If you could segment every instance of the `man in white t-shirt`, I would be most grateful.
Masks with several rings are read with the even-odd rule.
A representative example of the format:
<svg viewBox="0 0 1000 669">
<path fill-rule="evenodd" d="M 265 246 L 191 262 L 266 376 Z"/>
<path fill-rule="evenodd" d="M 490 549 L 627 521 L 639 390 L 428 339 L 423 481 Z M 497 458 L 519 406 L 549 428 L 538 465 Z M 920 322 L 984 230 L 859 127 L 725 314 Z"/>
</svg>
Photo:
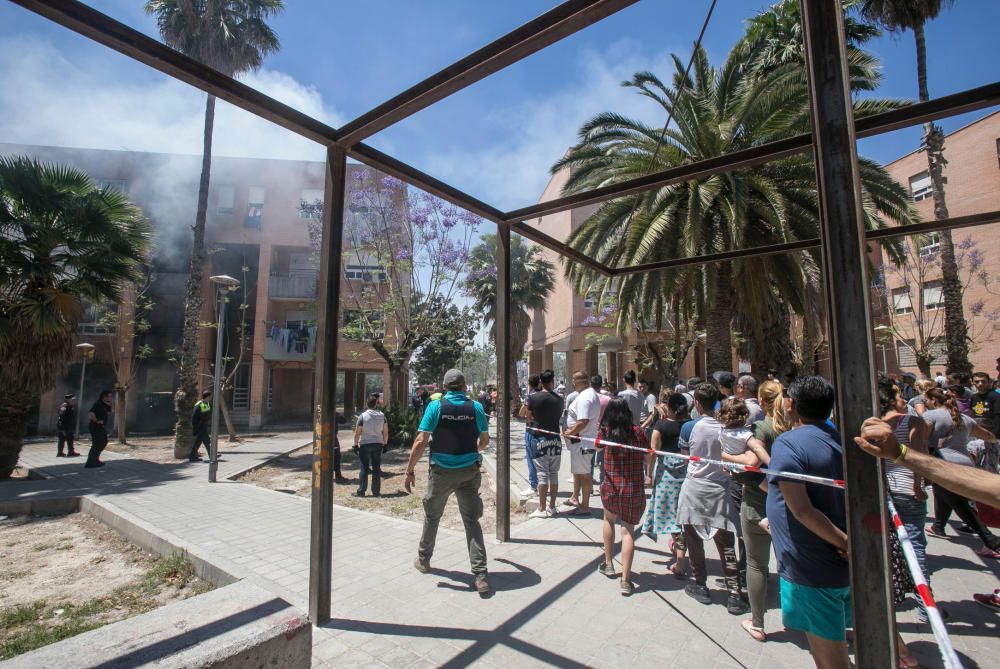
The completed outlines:
<svg viewBox="0 0 1000 669">
<path fill-rule="evenodd" d="M 569 438 L 568 448 L 570 452 L 571 470 L 573 474 L 573 492 L 571 498 L 563 504 L 574 508 L 568 515 L 590 516 L 589 500 L 593 484 L 592 478 L 594 461 L 595 446 L 593 440 L 597 437 L 601 414 L 601 404 L 598 392 L 601 386 L 600 377 L 594 377 L 597 381 L 596 385 L 588 382 L 587 376 L 582 370 L 573 374 L 572 382 L 578 394 L 567 411 L 567 427 L 563 435 Z M 588 439 L 585 441 L 574 441 L 574 436 Z"/>
</svg>

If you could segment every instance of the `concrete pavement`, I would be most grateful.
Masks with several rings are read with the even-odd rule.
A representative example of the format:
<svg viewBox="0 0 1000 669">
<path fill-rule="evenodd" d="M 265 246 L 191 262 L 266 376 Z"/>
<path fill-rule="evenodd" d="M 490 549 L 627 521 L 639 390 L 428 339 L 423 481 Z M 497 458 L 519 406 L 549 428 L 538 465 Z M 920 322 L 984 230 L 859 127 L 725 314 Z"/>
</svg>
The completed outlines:
<svg viewBox="0 0 1000 669">
<path fill-rule="evenodd" d="M 313 633 L 314 667 L 536 666 L 789 667 L 812 666 L 801 634 L 781 631 L 780 612 L 768 612 L 769 642 L 754 643 L 724 609 L 724 595 L 710 578 L 714 603 L 704 607 L 683 594 L 683 583 L 667 573 L 665 546 L 641 538 L 635 567 L 638 590 L 630 599 L 619 596 L 617 583 L 598 574 L 601 522 L 597 517 L 536 519 L 515 526 L 511 543 L 496 545 L 487 538 L 493 596 L 482 600 L 472 591 L 464 535 L 441 529 L 430 575 L 419 574 L 411 567 L 420 531 L 419 524 L 337 506 L 334 513 L 334 620 Z M 81 463 L 54 458 L 51 445 L 29 445 L 22 456 L 22 464 L 47 471 L 51 480 L 0 483 L 0 501 L 86 494 L 230 567 L 235 576 L 249 580 L 303 608 L 307 606 L 310 503 L 307 499 L 235 482 L 206 483 L 204 464 L 161 465 L 109 454 L 107 467 L 85 471 Z M 971 593 L 991 590 L 998 585 L 998 566 L 974 555 L 971 539 L 929 540 L 935 593 L 952 615 L 952 637 L 967 666 L 992 666 L 1000 653 L 999 616 L 968 601 Z M 925 667 L 941 666 L 931 634 L 909 609 L 899 614 L 900 629 Z M 283 448 L 271 442 L 226 451 L 226 471 L 245 469 Z M 524 477 L 523 440 L 514 438 L 512 479 Z M 710 575 L 720 575 L 718 560 L 709 560 Z M 777 606 L 776 582 L 772 579 L 772 605 Z"/>
</svg>

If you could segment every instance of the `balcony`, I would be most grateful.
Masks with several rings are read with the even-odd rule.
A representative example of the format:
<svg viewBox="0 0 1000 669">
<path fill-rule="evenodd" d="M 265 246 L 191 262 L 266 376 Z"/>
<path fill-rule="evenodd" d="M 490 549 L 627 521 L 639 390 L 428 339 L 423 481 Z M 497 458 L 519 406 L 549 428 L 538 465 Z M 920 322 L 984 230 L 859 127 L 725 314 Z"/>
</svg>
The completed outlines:
<svg viewBox="0 0 1000 669">
<path fill-rule="evenodd" d="M 282 330 L 274 337 L 269 336 L 265 339 L 264 358 L 269 361 L 289 361 L 310 362 L 314 361 L 315 345 L 315 334 L 307 338 L 302 338 L 297 335 L 297 331 Z"/>
<path fill-rule="evenodd" d="M 309 272 L 290 275 L 270 275 L 268 286 L 268 294 L 269 298 L 286 299 L 317 299 L 318 272 Z"/>
</svg>

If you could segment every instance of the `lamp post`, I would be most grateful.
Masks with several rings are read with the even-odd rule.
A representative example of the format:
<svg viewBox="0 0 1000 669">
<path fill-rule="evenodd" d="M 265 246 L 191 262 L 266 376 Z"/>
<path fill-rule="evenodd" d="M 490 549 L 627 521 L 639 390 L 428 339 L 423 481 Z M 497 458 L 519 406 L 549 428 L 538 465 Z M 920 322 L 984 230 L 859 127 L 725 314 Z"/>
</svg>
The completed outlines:
<svg viewBox="0 0 1000 669">
<path fill-rule="evenodd" d="M 455 342 L 462 347 L 460 359 L 460 367 L 464 375 L 465 374 L 464 355 L 466 349 L 472 341 L 468 339 L 464 338 L 460 338 Z"/>
<path fill-rule="evenodd" d="M 209 482 L 216 482 L 218 454 L 217 444 L 220 407 L 220 386 L 222 366 L 223 332 L 224 328 L 226 295 L 239 287 L 240 283 L 237 279 L 226 275 L 210 276 L 210 280 L 216 287 L 218 292 L 217 307 L 217 334 L 215 364 L 213 386 L 211 428 L 211 441 L 209 451 Z"/>
<path fill-rule="evenodd" d="M 78 398 L 77 407 L 77 419 L 75 429 L 75 436 L 78 438 L 81 432 L 80 427 L 83 411 L 83 399 L 84 385 L 87 361 L 95 348 L 94 344 L 86 343 L 76 344 L 76 348 L 81 351 L 83 357 Z"/>
<path fill-rule="evenodd" d="M 882 373 L 888 376 L 888 370 L 885 344 L 884 339 L 881 339 L 881 335 L 885 333 L 891 333 L 891 328 L 885 325 L 879 325 L 872 329 L 876 332 L 881 334 L 880 335 L 879 347 L 881 352 L 882 362 Z"/>
</svg>

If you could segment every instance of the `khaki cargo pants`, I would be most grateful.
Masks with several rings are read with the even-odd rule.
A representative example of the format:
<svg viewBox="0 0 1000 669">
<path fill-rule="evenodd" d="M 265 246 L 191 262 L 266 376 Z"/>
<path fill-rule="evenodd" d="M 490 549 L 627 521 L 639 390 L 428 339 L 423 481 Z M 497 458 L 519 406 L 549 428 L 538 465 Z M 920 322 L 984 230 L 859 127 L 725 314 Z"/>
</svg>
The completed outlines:
<svg viewBox="0 0 1000 669">
<path fill-rule="evenodd" d="M 429 561 L 433 554 L 439 523 L 449 496 L 455 494 L 464 526 L 467 541 L 472 574 L 487 573 L 487 560 L 482 530 L 479 520 L 483 514 L 483 502 L 480 496 L 481 476 L 478 463 L 469 467 L 452 469 L 431 465 L 427 490 L 423 500 L 425 515 L 418 553 L 421 559 Z"/>
</svg>

